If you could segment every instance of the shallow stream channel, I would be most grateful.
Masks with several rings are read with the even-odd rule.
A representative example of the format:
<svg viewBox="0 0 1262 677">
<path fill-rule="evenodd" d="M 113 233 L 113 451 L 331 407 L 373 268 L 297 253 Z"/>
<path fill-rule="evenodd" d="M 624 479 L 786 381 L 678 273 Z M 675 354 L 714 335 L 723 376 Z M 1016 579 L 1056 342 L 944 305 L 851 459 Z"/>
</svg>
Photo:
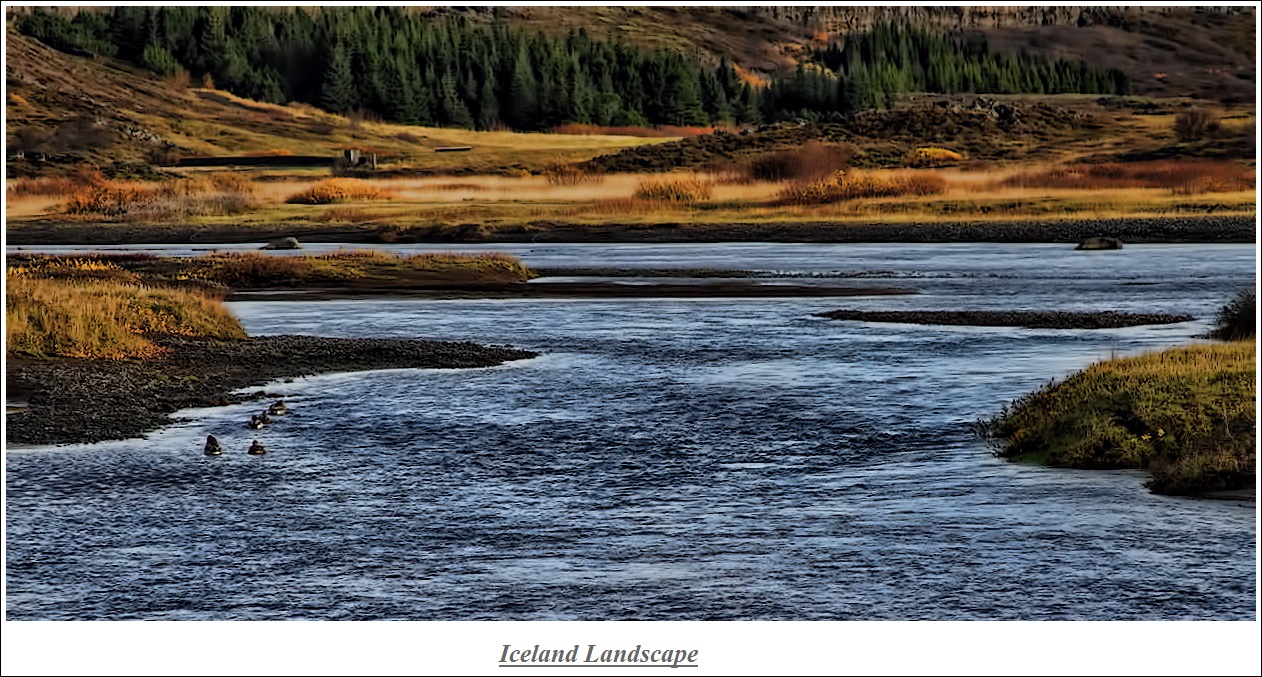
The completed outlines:
<svg viewBox="0 0 1262 677">
<path fill-rule="evenodd" d="M 970 426 L 1020 396 L 1100 360 L 1197 341 L 1235 291 L 1255 284 L 1254 245 L 1129 245 L 1121 251 L 1078 252 L 1070 245 L 582 244 L 388 248 L 394 251 L 504 251 L 542 269 L 605 269 L 609 280 L 647 287 L 644 299 L 373 299 L 230 302 L 250 334 L 417 338 L 512 345 L 541 353 L 533 359 L 473 370 L 393 370 L 316 376 L 269 384 L 291 409 L 260 432 L 243 427 L 259 403 L 182 411 L 172 425 L 140 439 L 71 446 L 11 448 L 7 452 L 7 602 L 9 620 L 157 619 L 500 620 L 1251 619 L 1255 617 L 1255 503 L 1163 497 L 1148 493 L 1140 471 L 1078 471 L 1015 464 L 995 458 Z M 829 320 L 814 314 L 839 310 L 1105 310 L 1192 315 L 1191 322 L 1100 330 L 943 326 Z M 908 288 L 915 294 L 848 298 L 654 299 L 650 286 L 676 277 L 636 277 L 634 269 L 738 270 L 762 284 L 827 284 Z M 201 455 L 207 433 L 225 444 L 222 458 Z M 267 446 L 267 456 L 246 455 L 253 438 Z M 194 249 L 153 247 L 158 253 L 191 254 Z"/>
</svg>

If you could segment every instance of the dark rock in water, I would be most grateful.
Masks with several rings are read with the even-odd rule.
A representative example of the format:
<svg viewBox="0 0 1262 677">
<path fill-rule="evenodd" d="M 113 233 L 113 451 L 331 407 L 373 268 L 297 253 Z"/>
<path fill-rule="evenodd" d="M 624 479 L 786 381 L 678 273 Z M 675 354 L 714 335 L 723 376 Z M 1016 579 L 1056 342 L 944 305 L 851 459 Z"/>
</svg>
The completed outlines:
<svg viewBox="0 0 1262 677">
<path fill-rule="evenodd" d="M 1124 247 L 1120 239 L 1112 237 L 1090 237 L 1082 241 L 1076 248 L 1076 250 L 1119 250 Z"/>
<path fill-rule="evenodd" d="M 293 237 L 288 237 L 280 239 L 274 240 L 265 245 L 262 249 L 267 250 L 289 250 L 300 249 L 301 246 L 297 239 Z"/>
</svg>

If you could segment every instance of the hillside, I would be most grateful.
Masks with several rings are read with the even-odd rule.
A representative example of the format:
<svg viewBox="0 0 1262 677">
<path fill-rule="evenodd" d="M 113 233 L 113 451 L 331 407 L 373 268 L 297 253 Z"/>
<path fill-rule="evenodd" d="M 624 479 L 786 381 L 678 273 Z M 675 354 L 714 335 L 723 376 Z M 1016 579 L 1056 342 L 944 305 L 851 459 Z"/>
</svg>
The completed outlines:
<svg viewBox="0 0 1262 677">
<path fill-rule="evenodd" d="M 182 74 L 163 78 L 121 60 L 67 54 L 9 30 L 6 53 L 8 166 L 12 176 L 56 173 L 85 162 L 114 175 L 153 176 L 153 169 L 181 156 L 290 155 L 335 158 L 348 147 L 378 154 L 386 163 L 413 173 L 515 174 L 601 158 L 589 166 L 634 171 L 697 168 L 709 161 L 783 148 L 811 137 L 853 145 L 860 166 L 894 166 L 909 151 L 920 145 L 945 145 L 974 159 L 1006 161 L 1103 155 L 1120 159 L 1168 158 L 1183 155 L 1231 159 L 1253 157 L 1252 112 L 1255 65 L 1252 10 L 1219 11 L 1159 8 L 1102 9 L 770 7 L 766 8 L 574 7 L 412 8 L 473 23 L 501 21 L 527 29 L 562 34 L 582 27 L 597 41 L 611 36 L 642 48 L 676 51 L 702 61 L 730 58 L 747 81 L 758 83 L 818 54 L 814 51 L 879 22 L 908 22 L 954 33 L 986 35 L 994 49 L 1041 51 L 1054 58 L 1079 58 L 1128 71 L 1135 90 L 1161 99 L 986 97 L 1010 102 L 1021 115 L 1015 124 L 995 125 L 995 109 L 977 110 L 974 96 L 900 97 L 899 110 L 866 112 L 843 127 L 823 125 L 806 130 L 713 139 L 703 136 L 669 145 L 672 139 L 603 135 L 521 134 L 381 123 L 369 113 L 334 115 L 305 104 L 276 105 L 243 99 Z M 1172 97 L 1195 94 L 1222 103 L 1223 131 L 1200 144 L 1172 144 L 1168 134 L 1174 115 L 1196 102 Z M 625 149 L 665 143 L 660 152 L 641 150 L 607 159 Z M 470 147 L 466 153 L 435 153 L 442 147 Z M 601 131 L 601 127 L 581 126 L 580 131 Z M 30 8 L 7 8 L 10 15 Z"/>
<path fill-rule="evenodd" d="M 24 36 L 9 32 L 6 51 L 8 164 L 11 175 L 36 175 L 86 162 L 112 173 L 143 175 L 152 164 L 169 161 L 172 157 L 259 154 L 326 155 L 331 161 L 347 147 L 374 151 L 422 172 L 499 173 L 537 169 L 551 164 L 578 161 L 633 145 L 671 140 L 618 136 L 578 136 L 471 131 L 386 124 L 333 115 L 305 105 L 282 106 L 249 101 L 218 90 L 195 87 L 111 60 L 68 55 Z M 477 144 L 470 152 L 456 154 L 434 153 L 434 148 Z"/>
</svg>

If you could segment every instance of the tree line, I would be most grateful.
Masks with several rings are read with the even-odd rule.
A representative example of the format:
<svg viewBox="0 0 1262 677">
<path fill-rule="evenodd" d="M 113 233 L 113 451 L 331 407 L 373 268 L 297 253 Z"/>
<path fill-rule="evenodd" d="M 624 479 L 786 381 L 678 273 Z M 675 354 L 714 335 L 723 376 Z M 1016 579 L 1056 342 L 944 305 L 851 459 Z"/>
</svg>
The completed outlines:
<svg viewBox="0 0 1262 677">
<path fill-rule="evenodd" d="M 1045 94 L 1078 93 L 1122 95 L 1130 93 L 1130 80 L 1121 70 L 1100 68 L 1082 61 L 1054 60 L 1026 53 L 1009 54 L 992 51 L 985 37 L 952 35 L 907 24 L 875 23 L 866 31 L 852 33 L 811 54 L 812 66 L 801 66 L 791 75 L 774 81 L 766 97 L 772 100 L 766 108 L 779 111 L 799 109 L 806 113 L 824 110 L 846 112 L 890 106 L 897 94 L 908 92 L 944 93 Z"/>
<path fill-rule="evenodd" d="M 388 120 L 411 124 L 487 129 L 545 130 L 569 122 L 604 126 L 742 124 L 796 117 L 820 119 L 889 104 L 894 94 L 907 91 L 975 92 L 1118 92 L 1129 86 L 1123 75 L 1082 64 L 992 53 L 983 41 L 952 38 L 904 26 L 877 25 L 813 55 L 817 64 L 772 79 L 769 87 L 757 88 L 742 80 L 730 62 L 706 63 L 666 50 L 647 52 L 616 39 L 598 39 L 581 29 L 563 37 L 522 30 L 505 21 L 473 22 L 463 17 L 433 17 L 398 7 L 297 8 L 176 6 L 122 6 L 99 12 L 80 12 L 73 17 L 37 10 L 18 19 L 19 30 L 63 51 L 85 51 L 132 61 L 165 76 L 184 71 L 235 94 L 271 103 L 306 102 L 336 113 L 370 111 Z"/>
</svg>

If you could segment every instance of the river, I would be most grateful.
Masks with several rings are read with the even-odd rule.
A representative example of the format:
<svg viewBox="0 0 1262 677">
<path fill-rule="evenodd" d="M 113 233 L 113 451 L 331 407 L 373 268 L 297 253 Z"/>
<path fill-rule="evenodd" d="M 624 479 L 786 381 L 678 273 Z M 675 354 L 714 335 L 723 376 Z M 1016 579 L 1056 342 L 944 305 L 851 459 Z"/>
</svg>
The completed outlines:
<svg viewBox="0 0 1262 677">
<path fill-rule="evenodd" d="M 969 425 L 1033 389 L 1104 358 L 1187 343 L 1206 330 L 1219 307 L 1256 277 L 1253 245 L 1136 245 L 1114 252 L 1077 252 L 1063 245 L 817 245 L 811 244 L 391 246 L 393 251 L 506 251 L 537 267 L 722 268 L 763 271 L 802 281 L 908 287 L 920 293 L 897 297 L 746 299 L 237 301 L 229 304 L 251 334 L 410 337 L 508 344 L 541 352 L 535 359 L 477 370 L 396 370 L 318 376 L 269 385 L 292 409 L 261 432 L 242 426 L 259 404 L 181 411 L 179 421 L 141 440 L 7 450 L 7 599 L 9 620 L 151 619 L 508 620 L 1246 619 L 1255 617 L 1255 504 L 1150 495 L 1141 472 L 1065 470 L 1014 464 L 994 458 Z M 812 314 L 837 308 L 1108 310 L 1191 314 L 1193 323 L 1098 331 L 923 326 L 832 321 Z M 224 457 L 204 458 L 200 442 L 214 433 L 228 449 Z M 263 458 L 244 454 L 255 437 L 270 450 Z"/>
</svg>

